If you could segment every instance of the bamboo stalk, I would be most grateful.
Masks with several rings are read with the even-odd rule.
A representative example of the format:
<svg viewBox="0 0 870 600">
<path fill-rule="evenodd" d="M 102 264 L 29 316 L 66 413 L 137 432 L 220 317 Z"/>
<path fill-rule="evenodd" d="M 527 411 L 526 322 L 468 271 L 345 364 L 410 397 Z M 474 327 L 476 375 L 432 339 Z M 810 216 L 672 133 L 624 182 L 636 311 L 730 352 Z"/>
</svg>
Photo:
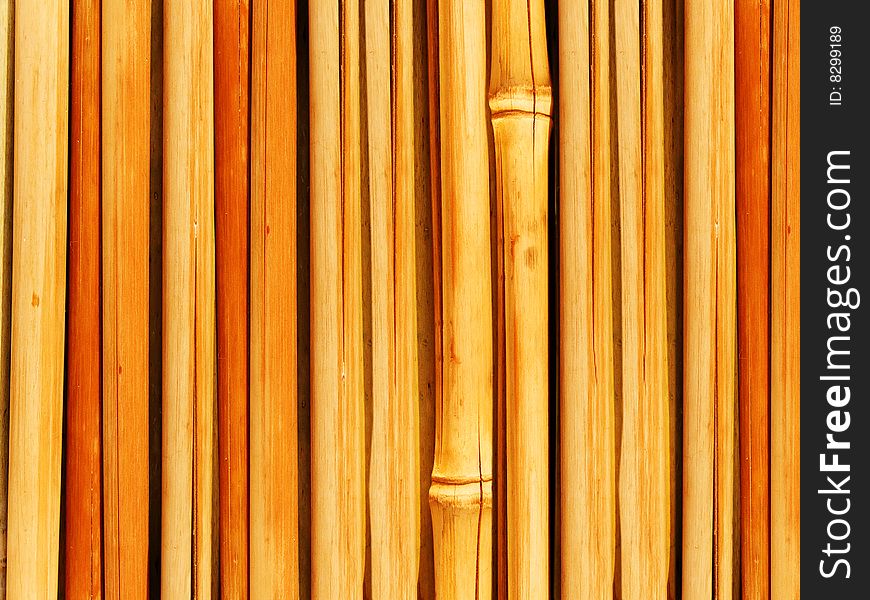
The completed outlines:
<svg viewBox="0 0 870 600">
<path fill-rule="evenodd" d="M 320 42 L 310 53 L 311 150 L 311 345 L 312 535 L 312 595 L 319 598 L 342 598 L 362 595 L 365 550 L 364 433 L 364 410 L 362 358 L 361 190 L 359 56 L 359 3 L 355 0 L 345 0 L 339 9 L 338 3 L 312 3 L 309 8 L 309 35 Z"/>
<path fill-rule="evenodd" d="M 770 478 L 771 505 L 770 557 L 771 597 L 775 600 L 792 600 L 800 597 L 800 278 L 800 93 L 800 38 L 800 0 L 774 2 L 772 103 L 772 116 L 771 307 L 771 451 Z"/>
<path fill-rule="evenodd" d="M 69 242 L 69 302 L 67 353 L 67 429 L 65 471 L 65 550 L 64 595 L 69 598 L 102 598 L 102 572 L 101 425 L 100 214 L 100 4 L 92 0 L 75 1 L 72 17 L 72 68 L 71 72 Z M 0 590 L 0 598 L 5 598 L 5 592 Z"/>
<path fill-rule="evenodd" d="M 420 553 L 418 488 L 419 439 L 416 338 L 416 310 L 413 74 L 413 40 L 411 2 L 404 0 L 393 3 L 394 31 L 390 31 L 390 2 L 382 1 L 366 3 L 366 74 L 367 80 L 372 254 L 373 404 L 370 480 L 372 595 L 377 598 L 410 598 L 416 595 Z"/>
<path fill-rule="evenodd" d="M 218 367 L 217 380 L 220 469 L 219 480 L 220 567 L 221 590 L 229 597 L 246 600 L 249 592 L 248 557 L 248 443 L 248 309 L 248 289 L 249 97 L 249 38 L 250 8 L 248 0 L 221 0 L 214 3 L 215 155 L 217 336 Z"/>
<path fill-rule="evenodd" d="M 508 596 L 520 598 L 546 597 L 549 588 L 548 507 L 548 350 L 547 247 L 548 153 L 552 99 L 547 58 L 543 1 L 495 0 L 492 6 L 492 62 L 489 94 L 496 153 L 497 192 L 503 212 L 505 292 L 505 395 L 507 479 L 506 495 Z"/>
<path fill-rule="evenodd" d="M 448 354 L 435 368 L 441 370 L 442 396 L 436 399 L 436 446 L 430 500 L 432 513 L 437 597 L 448 598 L 490 598 L 492 593 L 492 318 L 490 260 L 488 159 L 485 103 L 485 19 L 484 2 L 444 0 L 438 6 L 439 29 L 440 163 L 441 184 L 440 229 L 442 334 L 441 347 Z"/>
<path fill-rule="evenodd" d="M 149 516 L 148 511 L 148 325 L 149 232 L 150 74 L 149 66 L 151 5 L 149 1 L 110 0 L 103 3 L 102 54 L 105 58 L 102 71 L 102 198 L 103 432 L 103 461 L 105 593 L 108 598 L 146 598 L 148 593 L 148 546 L 141 541 L 147 538 Z"/>
<path fill-rule="evenodd" d="M 737 230 L 739 247 L 737 265 L 738 304 L 739 416 L 741 568 L 742 592 L 744 596 L 764 600 L 769 598 L 769 377 L 769 322 L 770 134 L 770 3 L 766 0 L 737 0 L 735 6 L 735 78 L 736 179 Z"/>
<path fill-rule="evenodd" d="M 296 96 L 296 2 L 270 2 L 255 0 L 253 7 L 252 52 L 251 189 L 251 477 L 251 596 L 255 598 L 299 598 L 298 515 L 296 324 L 296 111 L 286 98 Z"/>
<path fill-rule="evenodd" d="M 0 2 L 0 162 L 0 598 L 5 598 L 6 592 L 8 460 L 9 456 L 9 402 L 10 380 L 11 296 L 12 246 L 13 241 L 12 228 L 13 164 L 12 149 L 13 81 L 14 7 L 12 1 Z"/>
<path fill-rule="evenodd" d="M 560 100 L 560 338 L 561 544 L 561 597 L 600 600 L 613 596 L 615 519 L 615 451 L 611 266 L 609 53 L 608 46 L 609 15 L 607 2 L 593 2 L 591 16 L 588 2 L 575 0 L 559 4 Z"/>
<path fill-rule="evenodd" d="M 214 182 L 212 32 L 212 2 L 179 3 L 164 1 L 164 218 L 163 347 L 163 468 L 161 584 L 163 598 L 209 597 L 215 594 L 217 578 L 213 576 L 215 417 Z"/>
<path fill-rule="evenodd" d="M 14 499 L 8 520 L 8 563 L 7 596 L 10 600 L 55 598 L 58 592 L 58 552 L 59 548 L 64 357 L 66 245 L 67 159 L 68 147 L 69 3 L 56 0 L 18 1 L 15 7 L 15 37 L 19 42 L 15 53 L 14 186 L 10 407 L 9 497 Z"/>
<path fill-rule="evenodd" d="M 721 4 L 685 3 L 685 289 L 684 374 L 683 599 L 709 599 L 715 590 L 716 597 L 725 600 L 733 597 L 734 525 L 736 343 L 734 158 L 733 35 L 733 2 L 729 0 Z"/>
</svg>

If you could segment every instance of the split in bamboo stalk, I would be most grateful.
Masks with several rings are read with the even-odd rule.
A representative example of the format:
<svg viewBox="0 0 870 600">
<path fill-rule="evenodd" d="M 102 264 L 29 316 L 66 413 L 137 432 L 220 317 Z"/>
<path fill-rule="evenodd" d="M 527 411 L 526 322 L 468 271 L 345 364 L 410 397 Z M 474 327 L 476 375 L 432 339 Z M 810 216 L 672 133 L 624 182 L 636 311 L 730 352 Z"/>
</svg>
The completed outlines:
<svg viewBox="0 0 870 600">
<path fill-rule="evenodd" d="M 518 598 L 543 598 L 549 593 L 548 434 L 548 248 L 547 239 L 548 153 L 552 100 L 548 66 L 543 0 L 494 0 L 492 7 L 492 64 L 489 94 L 496 153 L 497 192 L 503 212 L 504 242 L 505 362 L 506 474 L 508 596 Z"/>
<path fill-rule="evenodd" d="M 737 278 L 740 301 L 738 305 L 738 358 L 740 366 L 738 374 L 739 418 L 741 568 L 742 593 L 744 597 L 765 600 L 769 597 L 769 345 L 769 255 L 770 133 L 770 0 L 735 0 L 735 86 L 736 190 L 738 249 Z"/>
<path fill-rule="evenodd" d="M 416 596 L 419 564 L 419 439 L 416 337 L 416 289 L 414 161 L 413 64 L 412 3 L 408 0 L 394 1 L 391 21 L 389 0 L 366 2 L 366 65 L 370 179 L 372 274 L 373 386 L 373 415 L 370 477 L 372 596 L 378 598 L 411 598 Z"/>
<path fill-rule="evenodd" d="M 296 90 L 296 3 L 253 0 L 251 118 L 251 259 L 250 438 L 251 598 L 293 598 L 299 597 L 298 520 L 296 290 L 296 116 L 294 99 Z"/>
<path fill-rule="evenodd" d="M 11 315 L 12 225 L 13 165 L 12 161 L 13 67 L 13 17 L 14 7 L 12 1 L 0 2 L 0 598 L 5 598 L 6 592 L 7 524 L 7 497 L 9 446 L 9 396 Z"/>
<path fill-rule="evenodd" d="M 683 599 L 690 600 L 716 598 L 728 600 L 734 595 L 734 528 L 736 352 L 735 235 L 733 51 L 733 0 L 714 4 L 688 2 L 685 6 L 685 177 L 684 424 L 683 511 Z"/>
<path fill-rule="evenodd" d="M 103 563 L 102 555 L 101 438 L 100 203 L 100 3 L 95 0 L 78 0 L 73 4 L 70 136 L 69 261 L 68 307 L 65 490 L 64 533 L 65 537 L 64 596 L 68 598 L 101 598 Z M 0 599 L 6 595 L 0 589 Z"/>
<path fill-rule="evenodd" d="M 309 8 L 309 37 L 320 42 L 310 51 L 311 177 L 311 359 L 312 596 L 320 598 L 348 598 L 362 595 L 365 557 L 364 402 L 362 353 L 361 166 L 359 63 L 359 0 L 345 0 L 340 3 L 310 3 Z"/>
<path fill-rule="evenodd" d="M 800 0 L 776 0 L 773 7 L 772 129 L 771 292 L 771 385 L 770 542 L 770 577 L 771 597 L 775 600 L 788 600 L 800 597 L 800 251 L 800 93 L 800 38 Z"/>
<path fill-rule="evenodd" d="M 485 106 L 480 100 L 486 92 L 485 9 L 482 0 L 442 0 L 438 7 L 439 28 L 440 162 L 441 188 L 440 225 L 442 338 L 441 347 L 446 354 L 435 368 L 441 370 L 442 392 L 436 400 L 436 446 L 430 500 L 432 512 L 437 597 L 446 598 L 490 598 L 492 593 L 492 311 L 491 296 L 487 127 Z"/>
<path fill-rule="evenodd" d="M 248 245 L 249 137 L 249 30 L 250 10 L 248 0 L 219 0 L 214 3 L 215 153 L 216 273 L 217 311 L 217 370 L 219 465 L 220 580 L 222 592 L 228 597 L 246 600 L 249 592 L 248 547 L 248 373 Z"/>
<path fill-rule="evenodd" d="M 610 124 L 608 31 L 609 25 L 608 2 L 594 2 L 591 18 L 587 0 L 564 0 L 559 4 L 560 106 L 560 330 L 561 558 L 561 590 L 563 599 L 603 600 L 613 596 L 615 521 L 615 446 L 611 272 Z"/>
<path fill-rule="evenodd" d="M 214 597 L 218 577 L 214 571 L 215 549 L 215 437 L 216 433 L 215 348 L 213 79 L 212 58 L 212 3 L 204 0 L 188 3 L 164 1 L 164 156 L 163 385 L 163 446 L 161 592 L 167 598 Z"/>
<path fill-rule="evenodd" d="M 20 0 L 15 4 L 16 72 L 14 124 L 14 190 L 10 396 L 9 498 L 14 499 L 8 521 L 8 562 L 7 597 L 12 600 L 56 598 L 58 593 L 58 554 L 59 548 L 63 401 L 67 215 L 69 31 L 69 3 L 58 0 Z"/>
</svg>

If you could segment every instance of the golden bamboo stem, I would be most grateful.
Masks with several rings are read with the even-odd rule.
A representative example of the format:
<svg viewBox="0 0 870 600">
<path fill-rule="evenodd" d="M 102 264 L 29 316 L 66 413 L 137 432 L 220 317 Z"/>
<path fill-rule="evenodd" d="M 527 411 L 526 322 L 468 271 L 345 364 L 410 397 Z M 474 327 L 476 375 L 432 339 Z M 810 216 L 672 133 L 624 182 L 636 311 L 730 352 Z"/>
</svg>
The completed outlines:
<svg viewBox="0 0 870 600">
<path fill-rule="evenodd" d="M 213 571 L 215 531 L 214 527 L 216 397 L 215 374 L 214 183 L 212 34 L 212 3 L 204 0 L 183 3 L 164 1 L 164 156 L 163 387 L 163 447 L 161 589 L 164 598 L 211 597 L 216 591 L 217 576 Z"/>
<path fill-rule="evenodd" d="M 393 4 L 394 31 L 390 31 L 390 1 L 366 2 L 366 71 L 368 100 L 372 270 L 372 328 L 373 410 L 369 495 L 372 548 L 372 596 L 378 598 L 411 598 L 416 596 L 420 549 L 419 530 L 419 438 L 416 330 L 415 184 L 414 171 L 413 57 L 412 4 L 407 0 L 399 0 Z"/>
<path fill-rule="evenodd" d="M 669 401 L 668 394 L 665 235 L 662 4 L 655 0 L 617 0 L 615 4 L 615 24 L 617 52 L 617 93 L 620 196 L 622 301 L 622 416 L 622 436 L 619 490 L 621 543 L 621 581 L 623 598 L 630 599 L 667 599 L 670 540 Z"/>
<path fill-rule="evenodd" d="M 791 600 L 800 597 L 800 258 L 800 93 L 800 0 L 774 1 L 772 85 L 771 258 L 771 391 L 770 421 L 771 425 L 770 504 L 770 573 L 771 597 L 775 600 Z"/>
<path fill-rule="evenodd" d="M 519 598 L 544 598 L 549 592 L 548 438 L 548 348 L 547 247 L 548 155 L 552 100 L 547 55 L 543 0 L 494 0 L 492 7 L 492 36 L 493 44 L 489 104 L 491 109 L 496 154 L 497 192 L 503 212 L 506 358 L 505 372 L 507 488 L 506 493 L 508 596 Z"/>
<path fill-rule="evenodd" d="M 13 142 L 12 131 L 14 66 L 13 53 L 14 29 L 13 25 L 14 9 L 13 2 L 7 1 L 0 3 L 0 598 L 5 598 L 6 592 L 8 466 L 9 454 L 9 412 L 11 309 L 12 257 L 11 253 L 13 240 L 12 228 L 13 164 L 12 146 Z"/>
<path fill-rule="evenodd" d="M 488 161 L 486 109 L 483 101 L 486 87 L 485 14 L 483 1 L 443 0 L 438 5 L 439 28 L 440 112 L 441 141 L 440 154 L 441 191 L 441 261 L 442 348 L 446 354 L 435 368 L 441 370 L 442 394 L 436 401 L 436 446 L 430 500 L 432 513 L 437 597 L 446 598 L 490 598 L 492 593 L 492 404 L 493 390 Z"/>
<path fill-rule="evenodd" d="M 7 597 L 11 600 L 56 598 L 58 591 L 58 553 L 59 549 L 65 322 L 68 139 L 69 3 L 57 0 L 17 1 L 15 7 L 15 51 L 14 190 L 10 394 L 9 498 L 15 499 L 8 517 L 8 562 Z"/>
<path fill-rule="evenodd" d="M 685 3 L 685 255 L 683 535 L 683 599 L 688 600 L 716 598 L 727 600 L 733 597 L 734 529 L 736 346 L 734 137 L 733 54 L 733 0 L 720 3 Z"/>
</svg>

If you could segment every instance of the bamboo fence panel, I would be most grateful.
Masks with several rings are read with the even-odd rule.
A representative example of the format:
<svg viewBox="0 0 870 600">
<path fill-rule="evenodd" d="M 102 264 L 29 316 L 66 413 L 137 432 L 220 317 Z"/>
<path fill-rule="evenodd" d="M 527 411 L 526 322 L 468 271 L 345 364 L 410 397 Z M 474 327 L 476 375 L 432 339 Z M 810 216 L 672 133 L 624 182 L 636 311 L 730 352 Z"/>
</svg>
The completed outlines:
<svg viewBox="0 0 870 600">
<path fill-rule="evenodd" d="M 166 598 L 207 597 L 216 594 L 217 577 L 213 570 L 215 536 L 215 440 L 216 432 L 214 230 L 214 138 L 213 133 L 212 4 L 208 2 L 177 3 L 164 1 L 164 155 L 163 408 L 162 556 L 161 593 Z"/>
<path fill-rule="evenodd" d="M 7 598 L 55 598 L 58 590 L 63 394 L 68 152 L 69 3 L 53 0 L 34 2 L 22 0 L 15 5 L 15 38 L 19 41 L 15 55 L 16 80 L 14 122 L 14 190 L 10 396 L 9 498 L 14 498 L 8 517 L 8 545 Z"/>
<path fill-rule="evenodd" d="M 771 392 L 770 537 L 770 561 L 771 597 L 777 600 L 800 598 L 800 95 L 795 91 L 800 89 L 800 0 L 774 1 L 772 85 L 771 258 Z"/>
<path fill-rule="evenodd" d="M 12 228 L 13 162 L 12 158 L 13 73 L 14 7 L 11 1 L 0 2 L 0 154 L 0 598 L 5 598 L 6 592 L 8 461 L 9 457 L 9 409 L 11 312 Z"/>
<path fill-rule="evenodd" d="M 248 351 L 248 297 L 249 203 L 249 48 L 250 4 L 248 0 L 221 0 L 214 3 L 215 160 L 217 338 L 218 367 L 217 372 L 219 465 L 220 581 L 222 592 L 229 597 L 245 600 L 249 593 L 248 557 L 249 549 L 248 444 L 248 394 L 249 374 Z"/>
<path fill-rule="evenodd" d="M 103 562 L 101 476 L 101 371 L 100 236 L 100 3 L 92 0 L 80 0 L 73 5 L 70 113 L 70 177 L 69 206 L 67 380 L 64 538 L 65 542 L 64 596 L 70 598 L 102 598 Z"/>
<path fill-rule="evenodd" d="M 735 4 L 735 106 L 737 239 L 738 243 L 737 279 L 740 301 L 738 305 L 738 359 L 741 366 L 738 375 L 739 413 L 741 572 L 742 592 L 745 597 L 766 600 L 769 596 L 769 357 L 770 174 L 770 5 L 768 1 L 737 0 Z"/>
<path fill-rule="evenodd" d="M 686 3 L 685 10 L 685 237 L 684 421 L 683 534 L 683 599 L 716 597 L 725 600 L 734 597 L 735 571 L 734 527 L 736 347 L 734 142 L 733 51 L 733 2 L 729 0 L 720 4 Z"/>
<path fill-rule="evenodd" d="M 253 5 L 251 128 L 251 417 L 251 575 L 251 597 L 297 598 L 299 594 L 298 547 L 297 385 L 296 370 L 296 117 L 294 106 L 286 100 L 294 96 L 296 88 L 295 3 L 255 1 Z"/>
</svg>

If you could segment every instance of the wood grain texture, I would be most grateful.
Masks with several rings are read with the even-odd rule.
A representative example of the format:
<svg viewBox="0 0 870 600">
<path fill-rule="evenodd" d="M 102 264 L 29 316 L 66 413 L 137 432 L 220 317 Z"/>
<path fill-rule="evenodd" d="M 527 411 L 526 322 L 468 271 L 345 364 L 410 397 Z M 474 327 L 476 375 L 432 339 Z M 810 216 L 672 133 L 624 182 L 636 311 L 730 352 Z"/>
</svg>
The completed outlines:
<svg viewBox="0 0 870 600">
<path fill-rule="evenodd" d="M 229 597 L 246 600 L 249 592 L 248 557 L 249 546 L 248 445 L 248 385 L 249 379 L 248 338 L 249 160 L 249 50 L 250 4 L 248 0 L 219 0 L 214 3 L 215 151 L 216 280 L 217 306 L 217 372 L 219 467 L 220 577 L 221 591 Z"/>
<path fill-rule="evenodd" d="M 296 3 L 255 0 L 253 4 L 251 116 L 251 372 L 250 411 L 251 484 L 250 493 L 251 529 L 251 596 L 255 598 L 299 598 L 298 535 L 297 395 L 296 366 L 296 107 L 286 99 L 296 97 Z"/>
<path fill-rule="evenodd" d="M 66 436 L 64 517 L 65 558 L 64 571 L 64 596 L 68 598 L 101 598 L 103 571 L 102 535 L 101 396 L 100 185 L 100 3 L 93 0 L 79 0 L 73 4 L 71 75 L 68 289 Z"/>
<path fill-rule="evenodd" d="M 181 4 L 169 0 L 164 3 L 164 136 L 163 407 L 162 557 L 161 590 L 163 598 L 213 597 L 219 579 L 213 569 L 215 536 L 215 448 L 216 426 L 214 223 L 213 35 L 212 4 L 204 0 Z"/>
<path fill-rule="evenodd" d="M 11 0 L 0 2 L 0 598 L 6 597 L 7 526 L 7 506 L 9 442 L 10 339 L 11 331 L 12 233 L 13 163 L 12 157 L 13 99 L 14 76 L 13 71 L 14 6 Z"/>
<path fill-rule="evenodd" d="M 771 206 L 771 395 L 770 532 L 770 596 L 775 600 L 796 600 L 800 597 L 800 94 L 794 91 L 800 89 L 800 0 L 774 1 L 773 15 Z"/>
<path fill-rule="evenodd" d="M 440 274 L 436 276 L 441 285 L 441 348 L 444 355 L 436 358 L 442 384 L 440 397 L 436 398 L 436 445 L 430 497 L 433 524 L 436 594 L 443 598 L 491 598 L 492 590 L 492 443 L 493 388 L 489 205 L 486 93 L 485 9 L 482 1 L 441 0 L 438 6 L 439 31 L 440 167 Z"/>
<path fill-rule="evenodd" d="M 770 187 L 770 3 L 766 0 L 735 0 L 735 116 L 737 239 L 738 341 L 738 379 L 739 415 L 741 579 L 743 596 L 763 600 L 769 599 L 769 534 L 770 530 L 769 495 L 769 363 Z"/>
<path fill-rule="evenodd" d="M 20 1 L 15 4 L 15 51 L 14 190 L 10 394 L 9 498 L 8 531 L 7 599 L 54 599 L 58 593 L 58 553 L 59 549 L 65 322 L 68 146 L 69 54 L 69 3 L 56 0 Z"/>
<path fill-rule="evenodd" d="M 736 399 L 736 300 L 733 84 L 734 66 L 733 1 L 715 4 L 685 3 L 685 189 L 684 358 L 683 599 L 688 600 L 715 597 L 724 600 L 733 598 L 735 581 L 734 562 Z"/>
</svg>

